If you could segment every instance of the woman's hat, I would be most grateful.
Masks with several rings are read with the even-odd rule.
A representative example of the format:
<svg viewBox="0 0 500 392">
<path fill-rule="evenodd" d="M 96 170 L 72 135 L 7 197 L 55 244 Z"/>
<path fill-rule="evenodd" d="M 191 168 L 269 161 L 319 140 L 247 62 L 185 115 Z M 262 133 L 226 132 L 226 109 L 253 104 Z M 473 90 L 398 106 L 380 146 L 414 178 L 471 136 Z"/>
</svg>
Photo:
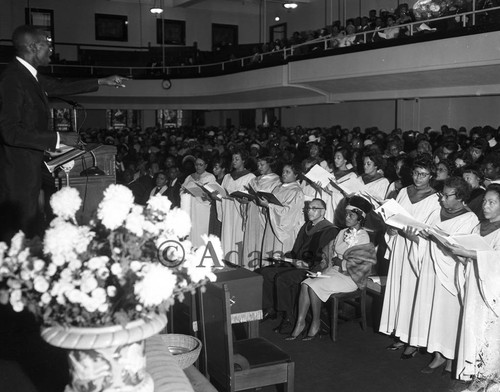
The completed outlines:
<svg viewBox="0 0 500 392">
<path fill-rule="evenodd" d="M 348 210 L 359 211 L 362 215 L 365 218 L 367 214 L 371 211 L 372 207 L 371 203 L 367 200 L 364 198 L 360 196 L 354 196 L 352 197 L 351 197 L 348 204 L 346 208 Z"/>
<path fill-rule="evenodd" d="M 315 135 L 309 135 L 307 143 L 315 143 L 315 142 L 319 143 L 320 141 L 320 137 L 316 137 Z"/>
</svg>

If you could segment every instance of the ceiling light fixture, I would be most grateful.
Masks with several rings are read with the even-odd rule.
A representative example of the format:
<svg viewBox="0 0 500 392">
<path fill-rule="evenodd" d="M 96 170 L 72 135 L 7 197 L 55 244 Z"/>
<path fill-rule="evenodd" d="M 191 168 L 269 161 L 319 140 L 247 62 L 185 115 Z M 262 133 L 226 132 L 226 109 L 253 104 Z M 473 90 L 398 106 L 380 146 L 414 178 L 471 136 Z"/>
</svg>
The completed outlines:
<svg viewBox="0 0 500 392">
<path fill-rule="evenodd" d="M 162 13 L 163 13 L 164 10 L 163 9 L 159 4 L 159 1 L 157 0 L 155 0 L 154 5 L 150 10 L 151 13 L 157 16 Z"/>
<path fill-rule="evenodd" d="M 290 1 L 286 1 L 288 2 L 283 3 L 283 7 L 289 10 L 293 10 L 293 9 L 297 8 L 298 4 L 296 2 Z"/>
</svg>

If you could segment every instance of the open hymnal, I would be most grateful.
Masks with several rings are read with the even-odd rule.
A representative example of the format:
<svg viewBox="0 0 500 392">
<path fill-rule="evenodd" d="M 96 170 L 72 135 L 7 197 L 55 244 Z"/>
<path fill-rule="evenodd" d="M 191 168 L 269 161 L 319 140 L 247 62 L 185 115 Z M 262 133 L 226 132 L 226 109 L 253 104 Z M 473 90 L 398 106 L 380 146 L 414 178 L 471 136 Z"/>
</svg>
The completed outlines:
<svg viewBox="0 0 500 392">
<path fill-rule="evenodd" d="M 252 201 L 256 199 L 256 196 L 252 194 L 246 192 L 240 191 L 236 191 L 231 193 L 228 195 L 235 198 L 246 199 Z"/>
<path fill-rule="evenodd" d="M 201 188 L 199 186 L 193 185 L 189 185 L 184 188 L 186 192 L 190 194 L 191 196 L 201 198 L 206 196 L 206 192 Z"/>
<path fill-rule="evenodd" d="M 442 232 L 438 232 L 431 228 L 430 232 L 431 236 L 438 242 L 446 246 L 446 247 L 453 246 L 459 247 L 463 249 L 469 250 L 484 251 L 489 251 L 493 250 L 486 240 L 478 234 L 474 233 L 472 234 L 463 234 L 447 235 Z"/>
<path fill-rule="evenodd" d="M 308 172 L 304 174 L 304 177 L 310 181 L 311 183 L 315 184 L 319 183 L 322 189 L 326 189 L 331 180 L 335 181 L 334 175 L 323 168 L 319 164 L 315 164 Z"/>
<path fill-rule="evenodd" d="M 383 204 L 374 211 L 380 215 L 387 225 L 389 225 L 398 229 L 403 229 L 406 227 L 413 227 L 419 230 L 427 229 L 431 227 L 430 226 L 414 218 L 406 209 L 393 199 L 389 199 Z"/>
<path fill-rule="evenodd" d="M 222 198 L 227 196 L 227 191 L 217 183 L 209 183 L 203 185 L 199 184 L 195 184 L 199 187 L 206 193 L 209 197 L 214 198 L 214 197 L 220 200 L 222 200 Z"/>
<path fill-rule="evenodd" d="M 349 177 L 346 179 L 334 180 L 330 180 L 330 184 L 335 188 L 339 190 L 341 193 L 349 195 L 352 194 L 360 193 L 364 187 L 362 180 L 358 177 Z"/>
<path fill-rule="evenodd" d="M 264 199 L 269 203 L 281 206 L 283 206 L 281 202 L 278 200 L 274 194 L 269 192 L 257 191 L 252 187 L 249 184 L 247 188 L 249 191 L 249 195 L 253 195 L 257 198 Z"/>
</svg>

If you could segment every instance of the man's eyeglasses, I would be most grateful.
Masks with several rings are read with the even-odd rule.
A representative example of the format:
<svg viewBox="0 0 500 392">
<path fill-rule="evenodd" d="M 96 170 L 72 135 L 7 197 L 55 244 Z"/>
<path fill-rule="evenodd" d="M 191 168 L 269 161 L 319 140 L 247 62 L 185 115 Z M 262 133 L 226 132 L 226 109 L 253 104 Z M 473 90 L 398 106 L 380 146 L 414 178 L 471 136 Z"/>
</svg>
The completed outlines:
<svg viewBox="0 0 500 392">
<path fill-rule="evenodd" d="M 413 170 L 412 174 L 414 177 L 419 178 L 425 178 L 429 176 L 430 174 L 430 173 L 414 171 Z"/>
<path fill-rule="evenodd" d="M 315 210 L 313 211 L 318 210 L 322 210 L 325 208 L 321 207 L 307 207 L 306 210 Z"/>
</svg>

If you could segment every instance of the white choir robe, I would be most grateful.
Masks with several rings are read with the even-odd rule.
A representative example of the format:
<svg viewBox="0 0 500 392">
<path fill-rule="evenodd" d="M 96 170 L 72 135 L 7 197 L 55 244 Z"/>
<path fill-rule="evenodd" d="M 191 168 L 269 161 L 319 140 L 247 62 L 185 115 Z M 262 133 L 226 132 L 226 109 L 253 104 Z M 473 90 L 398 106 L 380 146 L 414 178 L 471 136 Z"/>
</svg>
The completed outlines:
<svg viewBox="0 0 500 392">
<path fill-rule="evenodd" d="M 438 352 L 448 359 L 454 359 L 455 355 L 460 315 L 462 309 L 458 294 L 456 282 L 456 271 L 462 267 L 458 258 L 445 251 L 433 241 L 419 240 L 428 243 L 419 247 L 418 254 L 420 273 L 417 287 L 411 327 L 410 345 L 414 346 L 427 347 L 428 353 Z M 440 210 L 436 210 L 425 222 L 431 226 L 435 226 L 449 234 L 469 234 L 479 222 L 475 213 L 469 212 L 441 222 Z"/>
<path fill-rule="evenodd" d="M 419 275 L 419 267 L 411 261 L 410 252 L 413 243 L 401 235 L 390 236 L 386 234 L 386 239 L 390 261 L 385 291 L 379 331 L 389 335 L 393 333 L 403 341 L 407 343 L 409 338 L 409 333 L 417 280 Z M 397 196 L 396 201 L 400 204 L 416 219 L 420 221 L 424 221 L 435 211 L 440 209 L 439 199 L 437 194 L 433 194 L 413 204 L 409 198 L 407 188 L 403 188 Z"/>
<path fill-rule="evenodd" d="M 225 198 L 217 204 L 217 212 L 219 221 L 222 223 L 221 238 L 222 247 L 224 256 L 224 260 L 228 261 L 234 264 L 243 265 L 243 243 L 244 233 L 242 208 L 247 207 L 235 200 Z M 226 174 L 221 185 L 229 194 L 236 191 L 248 192 L 245 187 L 256 176 L 250 172 L 235 180 L 230 174 Z"/>
<path fill-rule="evenodd" d="M 298 233 L 301 227 L 304 223 L 304 195 L 300 186 L 297 182 L 293 182 L 280 185 L 272 192 L 283 205 L 283 207 L 269 203 L 268 214 L 268 220 L 266 226 L 263 243 L 263 250 L 262 267 L 269 264 L 266 259 L 274 256 L 277 257 L 291 251 Z"/>
<path fill-rule="evenodd" d="M 493 249 L 492 251 L 477 251 L 477 261 L 470 259 L 465 268 L 464 275 L 460 277 L 465 281 L 465 288 L 461 294 L 464 304 L 464 309 L 461 322 L 457 362 L 457 378 L 467 381 L 475 377 L 474 384 L 480 384 L 486 381 L 492 386 L 492 390 L 498 390 L 500 386 L 500 228 L 483 237 Z M 479 235 L 479 225 L 473 230 Z M 475 391 L 474 387 L 469 389 Z"/>
<path fill-rule="evenodd" d="M 253 202 L 247 204 L 246 210 L 245 229 L 243 245 L 243 266 L 251 270 L 260 267 L 262 252 L 262 244 L 267 218 L 267 210 L 259 206 Z M 271 193 L 275 188 L 281 184 L 279 175 L 273 173 L 269 173 L 252 179 L 249 184 L 254 190 L 259 191 L 267 192 Z"/>
<path fill-rule="evenodd" d="M 210 200 L 205 201 L 198 197 L 194 197 L 190 194 L 184 193 L 181 198 L 181 209 L 185 210 L 190 215 L 191 221 L 190 241 L 194 247 L 198 247 L 204 245 L 204 241 L 200 238 L 203 234 L 208 235 L 208 231 L 210 216 Z M 182 185 L 185 189 L 190 186 L 195 186 L 196 183 L 203 185 L 211 183 L 217 183 L 214 175 L 205 171 L 197 182 L 191 175 L 187 177 Z"/>
</svg>

